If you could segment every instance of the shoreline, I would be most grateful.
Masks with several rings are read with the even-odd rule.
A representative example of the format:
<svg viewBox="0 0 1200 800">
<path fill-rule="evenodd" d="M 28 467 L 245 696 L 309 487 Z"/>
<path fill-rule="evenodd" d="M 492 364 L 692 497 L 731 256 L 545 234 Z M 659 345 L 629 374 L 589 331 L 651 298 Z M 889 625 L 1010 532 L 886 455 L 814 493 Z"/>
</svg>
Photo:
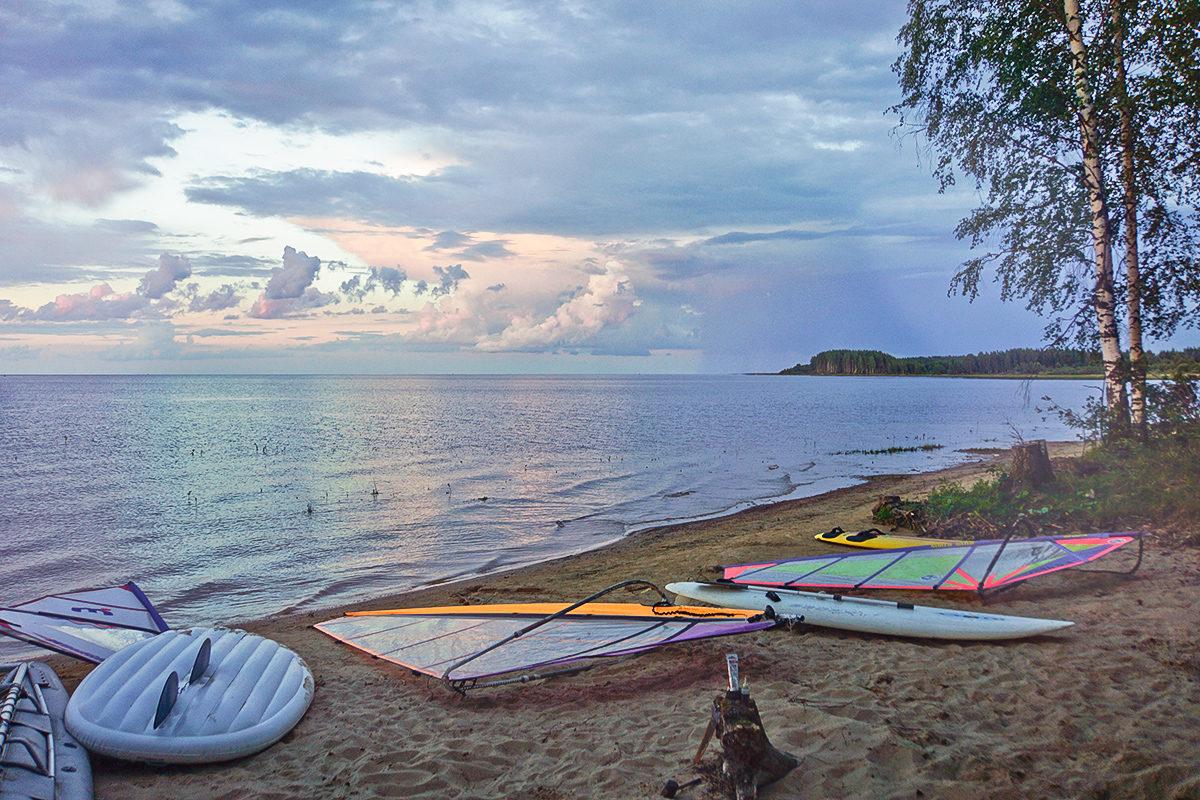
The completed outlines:
<svg viewBox="0 0 1200 800">
<path fill-rule="evenodd" d="M 1001 375 L 983 374 L 898 374 L 894 373 L 882 374 L 860 374 L 841 373 L 837 374 L 797 373 L 786 373 L 772 372 L 770 373 L 743 373 L 752 376 L 793 377 L 807 377 L 824 378 L 828 377 L 871 378 L 955 378 L 978 380 L 990 379 L 1007 380 L 1103 380 L 1104 375 L 1056 375 L 1034 374 L 1005 374 Z M 1162 379 L 1147 375 L 1148 379 L 1153 380 Z"/>
<path fill-rule="evenodd" d="M 907 479 L 938 479 L 937 483 L 953 480 L 974 480 L 985 476 L 995 467 L 1007 461 L 1009 451 L 979 452 L 988 448 L 973 448 L 976 452 L 963 451 L 968 457 L 960 464 L 924 472 L 850 476 L 854 483 L 807 495 L 795 496 L 796 489 L 775 498 L 741 501 L 724 510 L 699 516 L 634 524 L 623 534 L 588 548 L 489 572 L 451 577 L 427 585 L 383 594 L 369 599 L 344 602 L 313 608 L 288 608 L 268 615 L 237 623 L 241 628 L 302 617 L 324 616 L 330 618 L 352 610 L 399 607 L 417 605 L 404 601 L 428 595 L 436 598 L 462 584 L 474 583 L 483 585 L 508 578 L 517 578 L 527 571 L 555 572 L 554 565 L 561 565 L 625 545 L 636 548 L 638 536 L 663 537 L 673 532 L 696 528 L 704 530 L 706 526 L 760 512 L 783 512 L 836 498 L 848 493 L 866 492 L 875 494 L 877 489 Z M 1081 441 L 1048 441 L 1051 457 L 1071 457 L 1081 452 L 1087 445 Z M 574 600 L 577 596 L 567 593 L 543 599 Z M 596 586 L 580 590 L 579 597 L 604 587 Z M 420 604 L 439 605 L 434 599 Z M 821 552 L 823 548 L 818 544 L 812 552 Z"/>
<path fill-rule="evenodd" d="M 506 571 L 319 611 L 280 613 L 239 626 L 278 640 L 306 659 L 318 683 L 313 705 L 294 732 L 265 752 L 232 763 L 182 768 L 151 767 L 93 758 L 99 800 L 234 798 L 530 797 L 547 800 L 587 797 L 655 797 L 668 776 L 685 778 L 713 698 L 724 684 L 724 652 L 738 651 L 773 743 L 799 757 L 801 766 L 763 796 L 938 798 L 1059 796 L 1190 797 L 1200 785 L 1193 763 L 1198 736 L 1191 721 L 1200 713 L 1200 634 L 1193 630 L 1194 602 L 1188 588 L 1200 583 L 1200 550 L 1148 546 L 1142 569 L 1134 579 L 1069 571 L 1046 576 L 987 604 L 995 612 L 1072 619 L 1078 624 L 1062 634 L 1004 643 L 935 643 L 826 631 L 775 630 L 660 649 L 641 657 L 612 660 L 572 677 L 487 690 L 460 698 L 439 682 L 354 651 L 310 627 L 345 610 L 447 604 L 575 599 L 624 578 L 641 577 L 657 582 L 713 577 L 708 566 L 761 557 L 828 552 L 832 547 L 811 538 L 834 525 L 869 527 L 870 508 L 881 493 L 917 497 L 947 480 L 970 482 L 1006 459 L 1002 454 L 931 472 L 869 477 L 863 484 L 744 510 L 728 516 L 638 531 L 600 548 Z M 948 592 L 920 596 L 923 604 L 979 605 L 979 599 Z M 56 657 L 55 664 L 71 686 L 90 668 Z M 1054 444 L 1052 456 L 1078 452 L 1083 443 Z M 647 594 L 617 593 L 613 602 L 647 602 Z M 1137 681 L 1114 680 L 1113 675 L 1137 675 Z"/>
</svg>

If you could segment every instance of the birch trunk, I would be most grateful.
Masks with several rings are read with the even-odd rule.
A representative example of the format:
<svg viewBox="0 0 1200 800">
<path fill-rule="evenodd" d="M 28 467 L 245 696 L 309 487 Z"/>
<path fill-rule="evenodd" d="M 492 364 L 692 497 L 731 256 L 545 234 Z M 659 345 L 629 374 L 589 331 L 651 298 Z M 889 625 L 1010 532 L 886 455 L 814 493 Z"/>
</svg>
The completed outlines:
<svg viewBox="0 0 1200 800">
<path fill-rule="evenodd" d="M 1079 0 L 1064 0 L 1064 9 L 1072 59 L 1083 153 L 1083 178 L 1088 194 L 1091 213 L 1096 277 L 1094 299 L 1105 378 L 1105 392 L 1110 436 L 1121 436 L 1127 434 L 1129 423 L 1129 407 L 1121 361 L 1120 337 L 1115 311 L 1110 222 L 1104 191 L 1097 118 L 1087 75 L 1087 53 L 1083 39 Z"/>
<path fill-rule="evenodd" d="M 1127 319 L 1129 341 L 1130 377 L 1130 416 L 1135 433 L 1143 438 L 1146 432 L 1145 402 L 1146 369 L 1142 341 L 1141 318 L 1141 287 L 1137 221 L 1138 199 L 1135 176 L 1134 153 L 1134 129 L 1133 110 L 1129 96 L 1123 51 L 1124 35 L 1124 23 L 1120 0 L 1109 0 L 1113 27 L 1113 49 L 1116 88 L 1120 110 L 1121 175 L 1124 211 L 1124 253 L 1127 287 Z"/>
</svg>

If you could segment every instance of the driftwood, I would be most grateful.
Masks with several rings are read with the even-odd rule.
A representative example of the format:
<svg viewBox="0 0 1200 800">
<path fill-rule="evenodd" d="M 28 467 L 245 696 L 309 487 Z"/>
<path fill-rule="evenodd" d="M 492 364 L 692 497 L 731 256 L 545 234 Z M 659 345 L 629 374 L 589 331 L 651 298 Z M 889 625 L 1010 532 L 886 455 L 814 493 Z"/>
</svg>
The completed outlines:
<svg viewBox="0 0 1200 800">
<path fill-rule="evenodd" d="M 1055 479 L 1045 440 L 1020 443 L 1012 448 L 1012 461 L 1009 477 L 1013 486 L 1019 488 L 1041 488 L 1053 483 Z"/>
<path fill-rule="evenodd" d="M 730 689 L 713 699 L 709 725 L 692 764 L 701 777 L 682 785 L 670 780 L 662 793 L 669 798 L 698 781 L 703 783 L 703 798 L 735 798 L 739 800 L 753 800 L 758 797 L 758 789 L 783 777 L 799 764 L 795 757 L 774 747 L 767 736 L 756 705 L 748 690 L 738 679 L 736 655 L 729 657 Z M 702 761 L 705 749 L 714 735 L 721 745 L 721 754 L 717 757 Z"/>
</svg>

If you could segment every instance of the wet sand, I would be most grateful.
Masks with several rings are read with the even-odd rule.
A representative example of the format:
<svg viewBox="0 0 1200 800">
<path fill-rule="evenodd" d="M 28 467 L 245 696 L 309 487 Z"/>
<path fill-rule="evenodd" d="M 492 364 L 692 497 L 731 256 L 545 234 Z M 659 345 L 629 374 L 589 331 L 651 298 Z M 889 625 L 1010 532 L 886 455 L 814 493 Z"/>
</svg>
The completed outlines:
<svg viewBox="0 0 1200 800">
<path fill-rule="evenodd" d="M 1077 626 L 1049 637 L 995 644 L 927 643 L 821 630 L 777 630 L 668 648 L 544 683 L 483 690 L 462 699 L 440 683 L 357 652 L 313 630 L 310 624 L 338 615 L 339 610 L 274 617 L 243 626 L 286 643 L 304 657 L 316 675 L 317 693 L 307 716 L 285 740 L 261 754 L 231 763 L 189 768 L 154 768 L 94 758 L 96 796 L 102 800 L 181 798 L 655 798 L 667 777 L 685 778 L 713 699 L 724 683 L 724 652 L 737 651 L 773 742 L 799 757 L 800 768 L 764 793 L 766 798 L 1200 798 L 1200 550 L 1150 539 L 1141 569 L 1133 578 L 1065 571 L 1034 580 L 987 603 L 991 612 L 1073 619 Z M 972 481 L 1003 457 L 935 473 L 875 478 L 863 485 L 708 521 L 642 532 L 602 549 L 502 574 L 361 604 L 355 608 L 573 599 L 629 577 L 667 581 L 712 578 L 711 564 L 830 551 L 811 537 L 838 524 L 847 529 L 870 527 L 870 508 L 882 493 L 918 497 L 945 480 Z M 979 606 L 976 597 L 920 594 L 918 602 Z M 87 670 L 56 659 L 66 677 L 77 679 Z M 1105 566 L 1125 566 L 1133 555 L 1118 553 Z M 647 596 L 629 594 L 614 601 L 645 602 Z"/>
</svg>

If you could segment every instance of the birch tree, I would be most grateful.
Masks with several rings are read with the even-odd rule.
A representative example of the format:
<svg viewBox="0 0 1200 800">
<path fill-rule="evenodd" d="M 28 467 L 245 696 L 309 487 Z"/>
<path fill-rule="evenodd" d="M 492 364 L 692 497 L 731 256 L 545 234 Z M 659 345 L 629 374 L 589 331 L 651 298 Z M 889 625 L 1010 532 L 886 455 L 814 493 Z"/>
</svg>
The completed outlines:
<svg viewBox="0 0 1200 800">
<path fill-rule="evenodd" d="M 900 135 L 913 138 L 930 157 L 932 170 L 943 192 L 954 186 L 960 177 L 970 177 L 983 201 L 956 227 L 956 235 L 968 241 L 975 252 L 955 275 L 950 288 L 974 300 L 987 270 L 994 270 L 1003 300 L 1023 299 L 1027 307 L 1048 318 L 1045 334 L 1054 345 L 1073 340 L 1087 346 L 1100 345 L 1105 363 L 1106 397 L 1117 433 L 1127 424 L 1128 406 L 1124 386 L 1110 248 L 1111 236 L 1096 113 L 1088 79 L 1087 55 L 1079 28 L 1072 36 L 1062 0 L 999 0 L 984 4 L 965 4 L 951 0 L 909 0 L 909 20 L 898 35 L 904 51 L 894 66 L 903 95 L 893 110 L 900 115 Z"/>
<path fill-rule="evenodd" d="M 1095 267 L 1094 307 L 1097 321 L 1098 338 L 1104 367 L 1104 380 L 1110 432 L 1120 436 L 1129 425 L 1129 405 L 1124 376 L 1113 278 L 1111 228 L 1104 184 L 1104 170 L 1099 131 L 1099 122 L 1088 75 L 1088 54 L 1082 31 L 1083 21 L 1078 0 L 1064 0 L 1064 14 L 1071 56 L 1077 115 L 1082 145 L 1082 180 L 1087 192 Z"/>
<path fill-rule="evenodd" d="M 1119 120 L 1120 175 L 1123 212 L 1123 243 L 1126 285 L 1126 314 L 1129 345 L 1130 411 L 1131 424 L 1139 436 L 1144 436 L 1146 431 L 1145 399 L 1146 375 L 1142 330 L 1142 285 L 1138 245 L 1138 195 L 1135 165 L 1134 111 L 1130 97 L 1125 58 L 1125 12 L 1121 0 L 1110 0 L 1109 9 L 1111 28 L 1111 53 L 1114 75 L 1114 92 Z"/>
</svg>

